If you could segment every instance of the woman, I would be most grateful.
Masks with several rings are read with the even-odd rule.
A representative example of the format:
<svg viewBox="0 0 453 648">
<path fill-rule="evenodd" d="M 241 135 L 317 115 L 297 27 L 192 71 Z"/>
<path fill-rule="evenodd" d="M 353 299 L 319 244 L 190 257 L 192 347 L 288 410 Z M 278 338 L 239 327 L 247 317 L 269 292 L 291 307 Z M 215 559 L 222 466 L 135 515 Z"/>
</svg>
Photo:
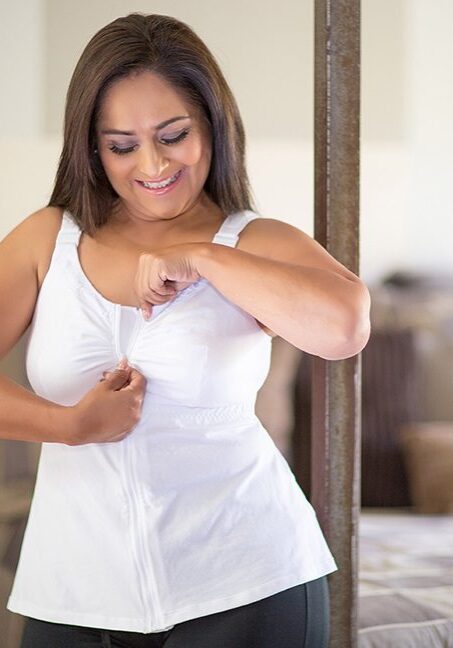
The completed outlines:
<svg viewBox="0 0 453 648">
<path fill-rule="evenodd" d="M 27 616 L 22 648 L 90 646 L 165 646 L 169 648 L 290 648 L 326 646 L 329 632 L 327 574 L 337 569 L 315 516 L 286 463 L 254 413 L 255 397 L 269 369 L 271 337 L 278 334 L 302 350 L 332 360 L 349 357 L 361 351 L 369 336 L 369 294 L 363 283 L 302 231 L 277 220 L 260 218 L 252 208 L 244 159 L 244 133 L 236 103 L 211 53 L 188 26 L 168 16 L 131 14 L 104 27 L 90 40 L 75 70 L 67 96 L 64 145 L 50 204 L 22 221 L 0 245 L 0 316 L 4 323 L 0 351 L 3 356 L 31 323 L 26 369 L 35 395 L 1 377 L 1 436 L 43 442 L 32 505 L 8 609 Z"/>
</svg>

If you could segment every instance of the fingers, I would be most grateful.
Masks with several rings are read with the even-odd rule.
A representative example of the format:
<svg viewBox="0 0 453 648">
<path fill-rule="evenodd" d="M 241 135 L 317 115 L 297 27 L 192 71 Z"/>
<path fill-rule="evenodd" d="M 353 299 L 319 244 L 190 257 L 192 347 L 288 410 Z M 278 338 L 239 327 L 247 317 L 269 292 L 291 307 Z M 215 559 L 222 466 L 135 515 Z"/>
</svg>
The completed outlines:
<svg viewBox="0 0 453 648">
<path fill-rule="evenodd" d="M 120 365 L 112 371 L 104 372 L 105 376 L 104 383 L 105 389 L 116 391 L 118 394 L 122 394 L 122 399 L 123 405 L 128 414 L 129 425 L 127 430 L 124 430 L 109 439 L 109 441 L 121 441 L 130 433 L 141 418 L 143 403 L 145 396 L 146 379 L 141 373 L 132 367 L 128 366 L 124 369 L 119 368 Z M 121 366 L 126 365 L 123 362 Z"/>
<path fill-rule="evenodd" d="M 151 306 L 148 302 L 141 300 L 139 302 L 139 307 L 145 320 L 149 320 L 152 315 L 152 304 Z"/>
<path fill-rule="evenodd" d="M 103 372 L 101 381 L 109 380 L 109 385 L 114 385 L 116 389 L 118 389 L 117 385 L 123 380 L 120 389 L 124 387 L 133 392 L 144 392 L 146 386 L 147 380 L 139 371 L 127 364 L 127 359 L 123 358 L 114 370 Z"/>
<path fill-rule="evenodd" d="M 128 364 L 127 358 L 124 355 L 119 361 L 117 365 L 114 369 L 102 372 L 103 379 L 102 377 L 100 381 L 110 380 L 111 382 L 112 377 L 118 376 L 129 379 L 130 372 L 132 368 Z M 117 377 L 112 379 L 117 380 Z"/>
<path fill-rule="evenodd" d="M 185 281 L 187 282 L 174 282 L 174 286 L 177 292 L 179 292 L 183 290 L 189 286 L 192 285 L 193 282 Z"/>
<path fill-rule="evenodd" d="M 115 370 L 108 372 L 103 372 L 104 378 L 100 380 L 103 381 L 107 387 L 114 390 L 118 390 L 120 389 L 129 383 L 131 368 L 122 369 L 116 368 Z"/>
<path fill-rule="evenodd" d="M 145 319 L 150 319 L 153 305 L 160 305 L 172 300 L 176 296 L 178 291 L 172 280 L 168 280 L 165 276 L 154 275 L 154 282 L 152 286 L 150 282 L 152 274 L 149 269 L 146 258 L 150 255 L 142 254 L 140 257 L 134 284 L 135 284 L 135 291 L 139 301 L 139 305 Z"/>
<path fill-rule="evenodd" d="M 144 318 L 147 320 L 152 316 L 153 309 L 153 305 L 161 305 L 168 302 L 172 301 L 176 297 L 177 293 L 176 289 L 172 289 L 171 293 L 164 297 L 164 296 L 158 294 L 151 290 L 147 291 L 144 295 L 139 298 L 139 307 L 142 312 Z"/>
<path fill-rule="evenodd" d="M 129 385 L 125 388 L 132 391 L 142 392 L 144 391 L 147 383 L 146 378 L 139 372 L 135 369 L 131 368 Z"/>
<path fill-rule="evenodd" d="M 172 286 L 165 287 L 159 292 L 150 288 L 150 287 L 142 289 L 141 293 L 137 293 L 141 309 L 145 315 L 145 319 L 148 319 L 152 313 L 152 305 L 161 305 L 172 301 L 177 297 L 180 292 L 189 286 L 192 282 L 182 282 L 176 283 L 175 281 Z M 147 318 L 145 314 L 149 314 Z"/>
</svg>

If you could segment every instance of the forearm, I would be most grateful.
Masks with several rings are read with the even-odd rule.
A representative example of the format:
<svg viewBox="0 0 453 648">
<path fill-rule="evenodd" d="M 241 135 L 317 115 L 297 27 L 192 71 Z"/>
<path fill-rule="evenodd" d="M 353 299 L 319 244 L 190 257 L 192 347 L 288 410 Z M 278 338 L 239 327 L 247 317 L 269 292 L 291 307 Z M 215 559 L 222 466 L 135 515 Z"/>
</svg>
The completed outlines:
<svg viewBox="0 0 453 648">
<path fill-rule="evenodd" d="M 338 359 L 352 356 L 363 348 L 369 336 L 369 295 L 361 282 L 355 282 L 336 273 L 321 269 L 284 263 L 267 259 L 233 248 L 216 244 L 210 244 L 203 247 L 198 266 L 199 274 L 205 278 L 229 300 L 250 314 L 267 327 L 298 348 L 327 359 Z"/>
<path fill-rule="evenodd" d="M 3 375 L 0 375 L 0 439 L 39 442 L 60 442 L 71 423 L 71 408 L 59 405 L 40 397 Z"/>
</svg>

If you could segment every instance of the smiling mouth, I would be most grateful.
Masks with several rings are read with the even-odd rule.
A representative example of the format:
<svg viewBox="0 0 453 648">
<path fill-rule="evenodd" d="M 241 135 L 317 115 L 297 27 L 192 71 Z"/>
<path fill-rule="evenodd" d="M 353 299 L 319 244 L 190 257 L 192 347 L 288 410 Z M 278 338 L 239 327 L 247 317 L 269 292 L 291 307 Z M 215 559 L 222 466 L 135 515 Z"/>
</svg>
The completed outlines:
<svg viewBox="0 0 453 648">
<path fill-rule="evenodd" d="M 177 181 L 181 174 L 183 170 L 179 170 L 177 173 L 165 180 L 160 182 L 148 182 L 137 180 L 141 185 L 149 189 L 162 189 L 167 187 Z"/>
</svg>

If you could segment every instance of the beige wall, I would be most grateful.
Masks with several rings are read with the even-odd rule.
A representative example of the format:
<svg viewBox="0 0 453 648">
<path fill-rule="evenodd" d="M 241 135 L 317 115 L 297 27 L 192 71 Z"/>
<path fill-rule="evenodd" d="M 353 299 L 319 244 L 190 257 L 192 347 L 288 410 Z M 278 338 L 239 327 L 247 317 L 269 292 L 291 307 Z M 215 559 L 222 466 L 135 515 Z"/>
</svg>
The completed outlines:
<svg viewBox="0 0 453 648">
<path fill-rule="evenodd" d="M 97 29 L 116 17 L 135 11 L 171 15 L 189 24 L 208 45 L 218 60 L 237 99 L 250 138 L 310 138 L 312 122 L 312 3 L 308 0 L 283 2 L 277 7 L 272 0 L 230 0 L 226 2 L 203 0 L 160 0 L 132 2 L 128 0 L 80 0 L 74 3 L 60 0 L 46 0 L 46 10 L 48 31 L 46 61 L 46 94 L 47 132 L 59 133 L 64 102 L 65 89 L 72 70 L 85 44 Z"/>
<path fill-rule="evenodd" d="M 237 98 L 247 129 L 249 169 L 258 206 L 263 215 L 286 220 L 312 234 L 313 189 L 312 148 L 313 98 L 313 0 L 287 0 L 277 6 L 268 0 L 217 2 L 210 0 L 162 0 L 135 2 L 128 0 L 79 0 L 27 0 L 26 4 L 0 0 L 1 21 L 0 57 L 4 99 L 0 104 L 0 144 L 3 156 L 3 169 L 0 175 L 0 237 L 48 199 L 61 144 L 61 126 L 64 97 L 72 69 L 86 41 L 103 23 L 131 11 L 151 11 L 171 14 L 191 24 L 216 55 Z M 453 4 L 448 0 L 362 0 L 362 174 L 361 275 L 370 283 L 395 268 L 453 270 L 453 261 L 449 249 L 452 224 L 451 170 L 452 130 L 450 123 L 453 87 L 452 48 L 448 27 L 453 23 Z"/>
<path fill-rule="evenodd" d="M 60 134 L 66 88 L 76 61 L 88 39 L 106 22 L 132 11 L 152 11 L 176 16 L 191 25 L 207 43 L 218 59 L 239 103 L 250 138 L 312 139 L 313 37 L 313 4 L 311 0 L 288 0 L 278 7 L 268 0 L 231 0 L 227 3 L 204 1 L 161 0 L 136 2 L 128 0 L 80 0 L 77 4 L 66 0 L 28 0 L 22 3 L 0 0 L 1 57 L 0 66 L 5 100 L 1 106 L 1 132 L 8 136 L 17 125 L 23 133 Z M 402 140 L 407 136 L 406 101 L 407 20 L 414 10 L 407 11 L 407 0 L 362 0 L 363 30 L 363 110 L 362 133 L 365 140 Z"/>
<path fill-rule="evenodd" d="M 440 270 L 448 268 L 453 270 L 453 257 L 451 249 L 453 244 L 453 57 L 453 41 L 451 35 L 453 20 L 453 2 L 449 0 L 416 0 L 408 13 L 408 28 L 411 38 L 411 60 L 408 69 L 408 94 L 411 101 L 407 114 L 411 136 L 410 189 L 408 209 L 410 226 L 408 230 L 409 245 L 413 252 L 412 266 L 422 271 L 434 268 Z"/>
<path fill-rule="evenodd" d="M 1 81 L 0 98 L 0 137 L 28 137 L 42 134 L 44 127 L 44 79 L 45 75 L 44 54 L 45 49 L 43 46 L 46 17 L 43 0 L 27 0 L 23 2 L 14 2 L 14 0 L 0 0 L 0 77 Z"/>
<path fill-rule="evenodd" d="M 65 90 L 72 71 L 84 45 L 97 29 L 116 17 L 135 11 L 160 13 L 174 16 L 188 23 L 206 42 L 217 58 L 237 98 L 249 136 L 252 140 L 273 138 L 311 140 L 313 117 L 313 2 L 309 0 L 286 0 L 279 4 L 269 0 L 230 0 L 226 2 L 203 0 L 161 0 L 134 2 L 127 0 L 83 0 L 73 4 L 60 0 L 47 0 L 45 8 L 47 31 L 46 64 L 46 132 L 59 134 L 63 111 Z M 407 135 L 404 114 L 405 89 L 406 21 L 405 0 L 363 0 L 364 55 L 363 72 L 365 80 L 363 102 L 364 113 L 363 136 L 368 140 L 401 140 Z M 392 100 L 381 101 L 384 94 Z"/>
</svg>

